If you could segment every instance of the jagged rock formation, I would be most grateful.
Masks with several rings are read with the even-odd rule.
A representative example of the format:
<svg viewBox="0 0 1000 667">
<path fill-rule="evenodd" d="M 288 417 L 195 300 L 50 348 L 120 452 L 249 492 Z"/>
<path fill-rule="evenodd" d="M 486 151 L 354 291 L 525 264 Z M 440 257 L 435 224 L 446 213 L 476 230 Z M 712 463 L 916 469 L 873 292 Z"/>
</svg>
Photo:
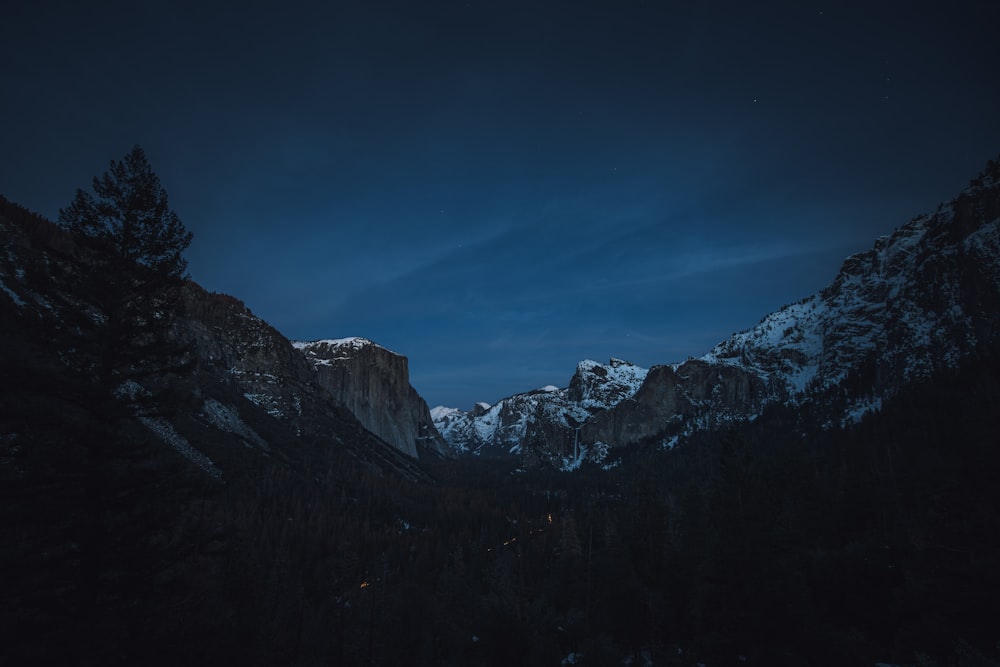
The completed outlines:
<svg viewBox="0 0 1000 667">
<path fill-rule="evenodd" d="M 578 363 L 577 368 L 569 384 L 567 398 L 587 408 L 606 409 L 633 395 L 646 376 L 647 370 L 624 360 L 612 358 L 606 366 L 591 360 L 585 360 Z"/>
<path fill-rule="evenodd" d="M 302 396 L 315 390 L 315 376 L 310 366 L 278 331 L 251 313 L 241 301 L 228 295 L 208 293 L 195 284 L 189 284 L 186 293 L 186 314 L 180 327 L 179 335 L 195 342 L 199 371 L 229 376 L 247 400 L 277 418 L 294 419 L 303 415 Z"/>
<path fill-rule="evenodd" d="M 416 458 L 422 449 L 441 454 L 448 450 L 447 444 L 435 427 L 426 403 L 409 383 L 408 364 L 407 358 L 363 338 L 340 339 L 293 343 L 295 347 L 313 365 L 319 383 L 335 400 L 346 407 L 371 431 L 403 453 Z"/>
<path fill-rule="evenodd" d="M 596 400 L 579 368 L 568 389 L 549 392 L 560 400 L 547 402 L 548 409 L 519 410 L 516 429 L 495 408 L 481 416 L 438 409 L 441 431 L 456 449 L 490 445 L 530 453 L 530 459 L 564 463 L 567 440 L 593 452 L 649 441 L 670 444 L 695 430 L 755 418 L 769 403 L 796 405 L 808 402 L 822 406 L 828 424 L 847 423 L 878 407 L 905 384 L 976 353 L 978 346 L 996 342 L 1000 334 L 1000 164 L 992 161 L 960 196 L 877 240 L 873 248 L 848 258 L 831 284 L 820 292 L 764 317 L 759 324 L 720 343 L 699 359 L 651 368 L 640 386 L 629 384 Z M 518 396 L 497 405 L 525 403 Z M 542 433 L 548 440 L 539 441 L 532 435 Z"/>
<path fill-rule="evenodd" d="M 654 366 L 647 375 L 646 380 L 637 392 L 590 419 L 581 430 L 580 440 L 586 443 L 601 442 L 619 445 L 642 441 L 684 426 L 694 419 L 707 418 L 716 423 L 756 415 L 769 398 L 767 384 L 761 378 L 738 367 L 712 364 L 695 358 L 677 366 Z"/>
<path fill-rule="evenodd" d="M 607 409 L 635 392 L 646 375 L 646 370 L 624 360 L 612 359 L 606 365 L 590 360 L 580 361 L 568 388 L 547 387 L 507 398 L 492 406 L 480 402 L 468 412 L 450 408 L 437 407 L 433 412 L 435 423 L 445 438 L 457 451 L 488 455 L 520 454 L 534 460 L 535 452 L 543 449 L 559 456 L 571 456 L 578 438 L 577 430 L 594 414 Z"/>
<path fill-rule="evenodd" d="M 588 417 L 590 412 L 568 399 L 566 389 L 547 387 L 507 398 L 492 406 L 480 403 L 467 413 L 456 409 L 436 408 L 433 412 L 436 426 L 457 451 L 492 456 L 517 455 L 526 442 L 545 442 L 551 448 L 564 449 L 571 430 Z"/>
</svg>

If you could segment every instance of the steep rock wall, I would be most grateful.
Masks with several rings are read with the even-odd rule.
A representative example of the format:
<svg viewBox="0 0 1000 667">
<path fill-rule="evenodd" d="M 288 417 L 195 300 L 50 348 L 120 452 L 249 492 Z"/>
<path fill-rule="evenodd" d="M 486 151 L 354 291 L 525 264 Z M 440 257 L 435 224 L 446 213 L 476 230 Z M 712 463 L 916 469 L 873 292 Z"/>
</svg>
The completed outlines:
<svg viewBox="0 0 1000 667">
<path fill-rule="evenodd" d="M 410 384 L 407 358 L 362 338 L 349 338 L 309 342 L 295 342 L 295 346 L 314 367 L 319 384 L 338 402 L 346 407 L 372 432 L 400 451 L 412 457 L 419 457 L 422 449 L 440 454 L 447 451 L 447 445 L 433 424 L 427 404 Z"/>
</svg>

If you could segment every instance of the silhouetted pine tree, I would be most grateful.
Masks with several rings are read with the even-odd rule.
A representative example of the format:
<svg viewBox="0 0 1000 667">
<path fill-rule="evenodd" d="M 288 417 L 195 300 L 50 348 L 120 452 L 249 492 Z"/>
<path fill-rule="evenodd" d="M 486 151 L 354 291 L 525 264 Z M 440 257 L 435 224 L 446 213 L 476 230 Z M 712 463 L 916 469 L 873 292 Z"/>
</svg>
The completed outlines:
<svg viewBox="0 0 1000 667">
<path fill-rule="evenodd" d="M 103 393 L 102 400 L 114 395 L 121 400 L 131 387 L 132 405 L 153 402 L 138 400 L 149 395 L 138 391 L 129 381 L 145 386 L 155 377 L 182 368 L 187 349 L 172 340 L 170 330 L 182 306 L 181 291 L 186 275 L 186 263 L 182 254 L 193 238 L 168 203 L 168 197 L 140 147 L 136 146 L 120 161 L 112 161 L 108 171 L 93 180 L 94 195 L 79 189 L 72 203 L 60 212 L 60 222 L 94 251 L 85 258 L 82 272 L 73 288 L 86 306 L 77 323 L 83 333 L 80 342 L 83 351 L 91 353 L 91 367 L 86 369 Z"/>
<path fill-rule="evenodd" d="M 52 391 L 79 411 L 64 436 L 82 450 L 73 546 L 79 562 L 76 610 L 83 651 L 96 662 L 111 655 L 140 659 L 156 627 L 176 627 L 176 617 L 189 609 L 191 597 L 177 598 L 162 586 L 166 582 L 183 597 L 181 558 L 190 535 L 182 525 L 183 507 L 190 499 L 189 482 L 176 461 L 133 417 L 156 417 L 170 409 L 164 377 L 185 367 L 187 348 L 175 342 L 170 331 L 180 310 L 186 263 L 182 256 L 192 238 L 168 204 L 167 196 L 138 145 L 122 161 L 112 162 L 108 171 L 93 181 L 93 194 L 79 190 L 70 206 L 60 211 L 60 223 L 74 236 L 77 246 L 50 279 L 59 298 L 61 359 L 66 363 L 63 380 Z"/>
</svg>

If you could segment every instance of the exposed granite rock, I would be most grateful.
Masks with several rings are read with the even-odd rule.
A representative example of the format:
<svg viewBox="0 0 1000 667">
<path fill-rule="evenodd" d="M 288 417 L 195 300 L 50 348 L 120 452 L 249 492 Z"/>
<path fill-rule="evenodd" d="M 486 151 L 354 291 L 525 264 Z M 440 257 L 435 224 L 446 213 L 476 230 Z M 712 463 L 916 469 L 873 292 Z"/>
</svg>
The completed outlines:
<svg viewBox="0 0 1000 667">
<path fill-rule="evenodd" d="M 408 362 L 407 358 L 363 338 L 343 339 L 293 343 L 315 369 L 319 384 L 336 400 L 352 412 L 368 429 L 403 453 L 416 458 L 427 451 L 442 454 L 448 451 L 448 446 L 435 427 L 426 403 L 409 383 Z"/>
<path fill-rule="evenodd" d="M 620 402 L 610 409 L 596 414 L 583 425 L 579 440 L 585 443 L 602 442 L 617 446 L 634 444 L 678 430 L 692 419 L 702 419 L 705 425 L 745 418 L 758 413 L 768 399 L 767 387 L 760 377 L 735 366 L 708 363 L 702 360 L 693 359 L 677 366 L 663 365 L 651 368 L 639 390 L 631 397 Z"/>
<path fill-rule="evenodd" d="M 312 369 L 286 338 L 267 323 L 254 315 L 241 301 L 228 295 L 209 293 L 191 282 L 185 292 L 186 314 L 181 324 L 181 336 L 194 342 L 200 370 L 228 375 L 248 400 L 262 408 L 275 418 L 292 419 L 302 416 L 302 395 L 315 391 L 315 375 Z"/>
</svg>

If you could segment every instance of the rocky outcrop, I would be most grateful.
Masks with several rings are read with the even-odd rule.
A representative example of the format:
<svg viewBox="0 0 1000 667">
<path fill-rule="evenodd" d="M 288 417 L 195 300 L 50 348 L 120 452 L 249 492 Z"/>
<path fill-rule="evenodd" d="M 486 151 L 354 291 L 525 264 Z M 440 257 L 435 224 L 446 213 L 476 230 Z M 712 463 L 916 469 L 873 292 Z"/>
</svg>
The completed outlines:
<svg viewBox="0 0 1000 667">
<path fill-rule="evenodd" d="M 701 425 L 715 425 L 729 421 L 743 419 L 758 413 L 769 398 L 765 382 L 758 376 L 737 367 L 709 363 L 703 360 L 693 359 L 676 366 L 655 366 L 650 369 L 643 384 L 633 396 L 604 411 L 596 414 L 584 424 L 580 432 L 579 440 L 584 443 L 602 442 L 618 446 L 633 444 L 680 431 L 694 420 L 700 420 Z"/>
<path fill-rule="evenodd" d="M 229 377 L 248 401 L 260 407 L 273 417 L 294 420 L 303 415 L 303 397 L 316 391 L 315 375 L 309 364 L 278 331 L 252 313 L 239 299 L 226 295 L 207 292 L 191 282 L 185 290 L 185 315 L 178 326 L 180 337 L 194 343 L 198 370 L 203 373 L 211 373 Z"/>
<path fill-rule="evenodd" d="M 415 458 L 426 452 L 441 454 L 448 450 L 448 446 L 435 427 L 426 403 L 409 383 L 408 364 L 407 358 L 363 338 L 348 338 L 344 339 L 294 343 L 295 347 L 314 368 L 320 385 L 337 401 L 353 413 L 369 430 L 400 451 Z"/>
<path fill-rule="evenodd" d="M 606 409 L 633 395 L 646 376 L 647 370 L 624 360 L 613 358 L 606 365 L 590 360 L 585 360 L 578 363 L 576 370 L 569 383 L 567 399 L 588 408 Z"/>
</svg>

